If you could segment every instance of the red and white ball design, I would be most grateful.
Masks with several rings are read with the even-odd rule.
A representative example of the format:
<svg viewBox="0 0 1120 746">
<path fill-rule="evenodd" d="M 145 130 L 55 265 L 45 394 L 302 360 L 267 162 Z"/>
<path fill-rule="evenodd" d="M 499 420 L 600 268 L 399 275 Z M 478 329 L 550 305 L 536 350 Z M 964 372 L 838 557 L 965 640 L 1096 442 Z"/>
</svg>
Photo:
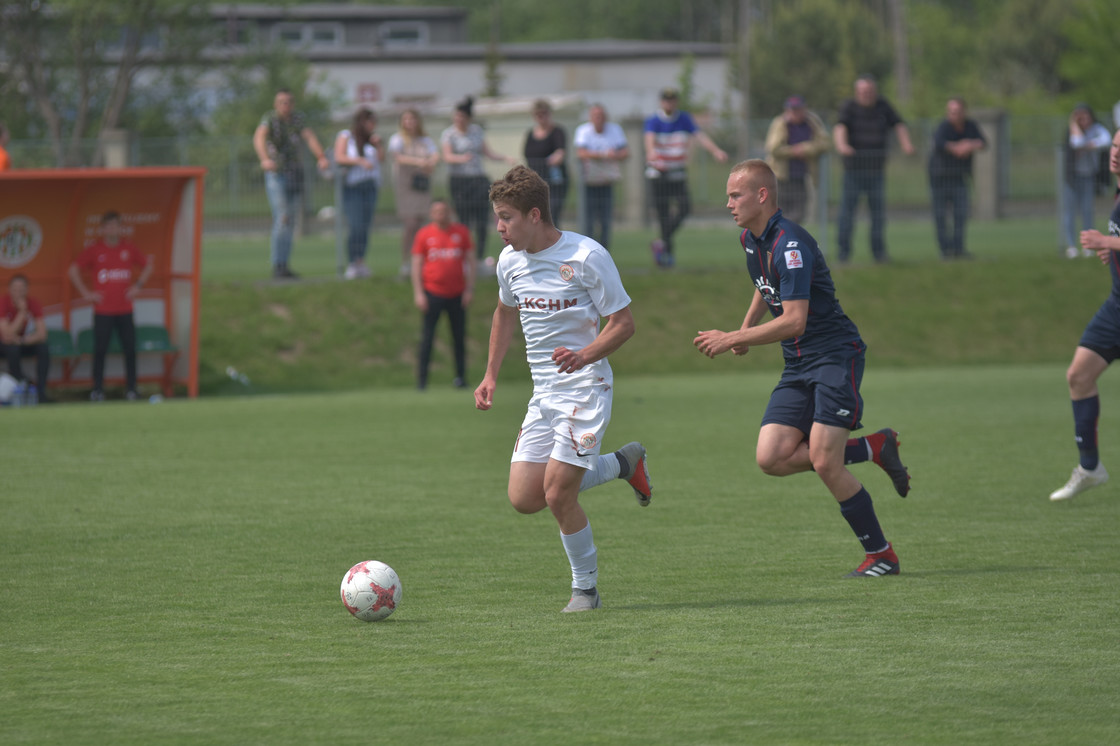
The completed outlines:
<svg viewBox="0 0 1120 746">
<path fill-rule="evenodd" d="M 401 598 L 402 587 L 397 573 L 387 564 L 377 561 L 365 561 L 355 565 L 347 572 L 342 581 L 340 591 L 342 602 L 349 612 L 358 619 L 369 622 L 383 620 L 394 612 Z"/>
</svg>

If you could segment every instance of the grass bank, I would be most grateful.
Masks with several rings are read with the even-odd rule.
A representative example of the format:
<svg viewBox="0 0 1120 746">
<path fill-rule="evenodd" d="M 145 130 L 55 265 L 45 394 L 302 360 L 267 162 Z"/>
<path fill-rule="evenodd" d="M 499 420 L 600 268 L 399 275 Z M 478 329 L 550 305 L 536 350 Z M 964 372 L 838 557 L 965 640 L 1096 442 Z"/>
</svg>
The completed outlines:
<svg viewBox="0 0 1120 746">
<path fill-rule="evenodd" d="M 1051 220 L 975 223 L 969 233 L 974 262 L 940 263 L 926 221 L 896 221 L 888 228 L 893 264 L 879 267 L 866 262 L 865 236 L 857 236 L 856 262 L 833 270 L 841 301 L 868 341 L 872 365 L 905 368 L 931 364 L 952 365 L 1064 362 L 1084 325 L 1109 290 L 1109 276 L 1095 260 L 1065 261 L 1053 249 Z M 205 395 L 339 390 L 412 385 L 420 321 L 407 283 L 397 281 L 398 235 L 387 231 L 375 235 L 370 254 L 377 276 L 365 281 L 336 281 L 333 238 L 307 238 L 297 246 L 295 265 L 307 279 L 295 284 L 275 284 L 267 279 L 267 238 L 209 240 L 205 247 L 201 318 L 201 383 Z M 760 349 L 746 358 L 709 361 L 695 352 L 690 343 L 697 329 L 737 327 L 750 300 L 750 289 L 733 228 L 704 224 L 687 228 L 682 235 L 678 269 L 670 273 L 652 270 L 647 248 L 648 233 L 621 233 L 612 249 L 633 302 L 638 335 L 611 359 L 616 371 L 629 375 L 778 368 L 778 349 Z M 490 319 L 496 298 L 496 281 L 483 279 L 469 315 L 469 375 L 476 382 L 484 368 Z M 431 378 L 436 387 L 452 380 L 449 334 L 444 324 L 439 331 Z M 502 376 L 508 380 L 524 379 L 528 374 L 517 348 L 509 356 Z M 229 379 L 228 366 L 248 376 L 249 387 Z"/>
</svg>

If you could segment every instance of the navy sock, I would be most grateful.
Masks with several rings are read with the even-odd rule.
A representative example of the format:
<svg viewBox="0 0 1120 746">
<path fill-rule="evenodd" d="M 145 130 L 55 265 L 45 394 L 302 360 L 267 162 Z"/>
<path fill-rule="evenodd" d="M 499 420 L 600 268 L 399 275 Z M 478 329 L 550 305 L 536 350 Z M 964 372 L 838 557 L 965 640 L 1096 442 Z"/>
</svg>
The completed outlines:
<svg viewBox="0 0 1120 746">
<path fill-rule="evenodd" d="M 871 459 L 866 438 L 860 437 L 858 438 L 852 438 L 848 440 L 845 448 L 844 461 L 845 465 L 865 462 Z"/>
<path fill-rule="evenodd" d="M 867 554 L 884 550 L 888 545 L 877 518 L 873 507 L 872 500 L 866 489 L 861 486 L 860 490 L 852 497 L 845 501 L 840 503 L 840 509 L 843 516 L 848 522 Z"/>
<path fill-rule="evenodd" d="M 1091 470 L 1095 469 L 1099 463 L 1099 453 L 1097 443 L 1097 427 L 1100 410 L 1100 403 L 1099 396 L 1094 396 L 1087 399 L 1072 401 L 1075 430 L 1075 437 L 1080 455 L 1080 464 L 1084 469 Z"/>
</svg>

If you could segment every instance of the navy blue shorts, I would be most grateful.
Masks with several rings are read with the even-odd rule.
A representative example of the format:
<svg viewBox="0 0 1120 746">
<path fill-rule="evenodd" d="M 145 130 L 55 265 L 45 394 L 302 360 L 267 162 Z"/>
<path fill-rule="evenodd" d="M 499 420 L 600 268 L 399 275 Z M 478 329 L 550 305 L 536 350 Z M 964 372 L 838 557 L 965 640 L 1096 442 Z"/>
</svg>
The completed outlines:
<svg viewBox="0 0 1120 746">
<path fill-rule="evenodd" d="M 1079 342 L 1079 346 L 1092 350 L 1098 354 L 1109 363 L 1120 357 L 1120 304 L 1114 303 L 1110 297 L 1099 309 L 1086 327 Z"/>
<path fill-rule="evenodd" d="M 859 390 L 864 370 L 866 345 L 860 345 L 847 354 L 816 356 L 808 360 L 787 360 L 780 380 L 771 396 L 761 424 L 781 424 L 798 428 L 808 436 L 814 422 L 855 430 L 862 427 L 861 421 L 863 402 Z"/>
</svg>

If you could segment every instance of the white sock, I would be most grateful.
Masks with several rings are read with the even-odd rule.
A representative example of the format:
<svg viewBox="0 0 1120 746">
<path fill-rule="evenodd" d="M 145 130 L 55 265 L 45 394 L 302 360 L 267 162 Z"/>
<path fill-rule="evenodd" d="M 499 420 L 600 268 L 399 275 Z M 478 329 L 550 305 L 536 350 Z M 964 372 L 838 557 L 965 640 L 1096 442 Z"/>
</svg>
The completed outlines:
<svg viewBox="0 0 1120 746">
<path fill-rule="evenodd" d="M 582 479 L 579 491 L 583 491 L 600 485 L 618 478 L 620 474 L 621 466 L 617 455 L 613 452 L 598 457 L 593 467 L 587 470 Z"/>
<path fill-rule="evenodd" d="M 571 535 L 561 534 L 561 539 L 572 569 L 572 586 L 586 591 L 597 586 L 597 550 L 594 544 L 590 523 L 585 528 Z"/>
</svg>

